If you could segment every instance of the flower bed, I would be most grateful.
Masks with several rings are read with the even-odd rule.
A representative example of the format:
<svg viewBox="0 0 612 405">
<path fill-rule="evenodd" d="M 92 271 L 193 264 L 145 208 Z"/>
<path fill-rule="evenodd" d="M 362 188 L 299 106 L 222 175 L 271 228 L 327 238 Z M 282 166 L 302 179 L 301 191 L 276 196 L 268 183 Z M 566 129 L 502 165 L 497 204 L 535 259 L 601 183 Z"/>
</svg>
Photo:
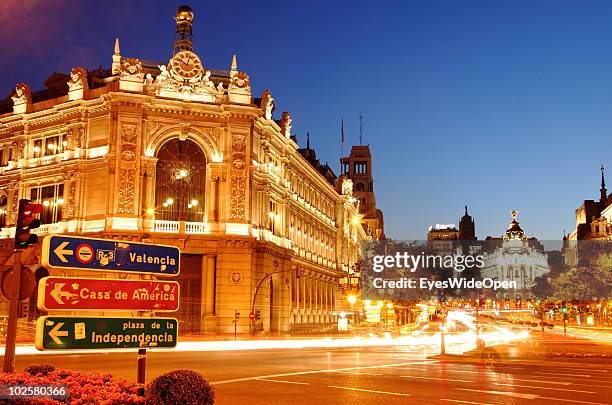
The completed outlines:
<svg viewBox="0 0 612 405">
<path fill-rule="evenodd" d="M 41 385 L 60 384 L 68 386 L 70 396 L 68 401 L 48 399 L 34 399 L 22 401 L 13 401 L 14 404 L 42 404 L 46 405 L 67 404 L 75 405 L 88 404 L 114 405 L 123 404 L 144 404 L 144 398 L 137 395 L 137 389 L 135 384 L 120 378 L 116 378 L 107 373 L 87 373 L 70 370 L 56 369 L 52 366 L 30 366 L 23 373 L 7 374 L 0 374 L 0 384 L 32 384 Z"/>
</svg>

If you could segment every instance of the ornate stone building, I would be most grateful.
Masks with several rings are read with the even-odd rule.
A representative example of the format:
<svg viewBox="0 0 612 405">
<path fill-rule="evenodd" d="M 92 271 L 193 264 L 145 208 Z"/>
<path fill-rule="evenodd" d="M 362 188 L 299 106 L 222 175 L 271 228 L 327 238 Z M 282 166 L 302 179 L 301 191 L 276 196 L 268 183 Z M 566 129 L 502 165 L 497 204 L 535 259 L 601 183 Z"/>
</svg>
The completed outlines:
<svg viewBox="0 0 612 405">
<path fill-rule="evenodd" d="M 0 264 L 5 271 L 10 264 L 17 200 L 25 197 L 44 204 L 39 235 L 61 233 L 175 245 L 182 249 L 182 267 L 178 280 L 181 285 L 181 308 L 178 314 L 183 331 L 233 332 L 234 311 L 242 313 L 237 332 L 249 331 L 248 312 L 260 310 L 263 330 L 274 332 L 290 331 L 293 325 L 334 325 L 337 311 L 346 307 L 340 280 L 348 279 L 358 257 L 360 241 L 368 237 L 359 220 L 358 202 L 348 181 L 339 183 L 334 176 L 325 176 L 301 155 L 292 132 L 292 116 L 285 111 L 278 122 L 273 119 L 275 104 L 270 91 L 264 91 L 261 98 L 253 99 L 249 75 L 239 70 L 235 55 L 228 70 L 213 70 L 193 50 L 191 35 L 194 13 L 184 5 L 176 13 L 177 28 L 174 51 L 167 63 L 153 63 L 122 55 L 118 39 L 115 43 L 111 69 L 90 71 L 75 66 L 69 75 L 55 74 L 45 82 L 47 89 L 33 94 L 28 84 L 19 83 L 9 103 L 0 104 L 0 245 Z M 40 243 L 23 257 L 39 278 L 47 274 L 39 267 Z"/>
<path fill-rule="evenodd" d="M 487 237 L 484 249 L 484 265 L 480 272 L 482 277 L 496 280 L 516 283 L 516 288 L 508 290 L 498 290 L 497 297 L 507 299 L 523 299 L 532 297 L 531 289 L 535 283 L 535 279 L 550 272 L 548 261 L 548 256 L 540 242 L 535 237 L 527 238 L 517 219 L 518 211 L 511 211 L 512 221 L 502 238 Z"/>
<path fill-rule="evenodd" d="M 612 240 L 612 194 L 608 194 L 606 188 L 604 172 L 604 168 L 602 165 L 601 170 L 601 184 L 599 201 L 591 200 L 584 200 L 581 206 L 575 211 L 576 225 L 576 229 L 567 236 L 568 240 Z"/>
</svg>

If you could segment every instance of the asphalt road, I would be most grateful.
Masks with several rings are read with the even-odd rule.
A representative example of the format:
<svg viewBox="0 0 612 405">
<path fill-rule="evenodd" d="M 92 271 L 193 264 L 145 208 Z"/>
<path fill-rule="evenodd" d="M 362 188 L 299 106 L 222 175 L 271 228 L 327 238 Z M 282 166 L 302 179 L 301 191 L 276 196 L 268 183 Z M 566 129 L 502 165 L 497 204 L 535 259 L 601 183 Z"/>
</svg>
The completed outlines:
<svg viewBox="0 0 612 405">
<path fill-rule="evenodd" d="M 164 372 L 180 368 L 197 370 L 214 384 L 218 404 L 377 404 L 612 404 L 612 364 L 559 363 L 552 365 L 547 363 L 531 364 L 516 362 L 482 365 L 428 360 L 423 348 L 381 347 L 368 348 L 298 349 L 208 352 L 150 352 L 147 361 L 147 381 Z M 18 356 L 16 367 L 20 370 L 29 364 L 45 362 L 60 367 L 86 371 L 106 371 L 131 380 L 136 377 L 136 353 L 106 353 L 66 355 L 62 354 Z"/>
</svg>

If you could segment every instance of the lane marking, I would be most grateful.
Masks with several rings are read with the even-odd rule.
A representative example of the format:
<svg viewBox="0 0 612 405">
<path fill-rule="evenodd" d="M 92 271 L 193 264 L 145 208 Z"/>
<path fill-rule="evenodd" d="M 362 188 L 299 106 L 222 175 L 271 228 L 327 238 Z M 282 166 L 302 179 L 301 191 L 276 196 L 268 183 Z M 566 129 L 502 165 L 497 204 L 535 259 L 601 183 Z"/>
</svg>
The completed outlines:
<svg viewBox="0 0 612 405">
<path fill-rule="evenodd" d="M 608 373 L 608 370 L 599 370 L 591 368 L 585 368 L 559 368 L 563 371 L 576 372 L 576 371 L 583 372 L 589 372 L 600 373 L 598 372 Z"/>
<path fill-rule="evenodd" d="M 422 362 L 430 362 L 428 363 L 438 362 L 435 360 L 423 360 L 418 362 L 398 363 L 369 366 L 361 366 L 332 369 L 311 370 L 307 371 L 287 373 L 283 373 L 266 375 L 255 376 L 240 378 L 211 382 L 211 384 L 215 385 L 248 381 L 264 378 L 271 378 L 313 374 L 324 373 L 332 373 L 342 371 L 347 371 L 367 369 L 371 369 L 395 367 L 418 364 L 422 364 Z"/>
<path fill-rule="evenodd" d="M 541 399 L 546 399 L 558 401 L 568 402 L 585 404 L 594 405 L 608 405 L 610 404 L 602 403 L 597 403 L 593 402 L 583 401 L 568 399 L 559 398 L 545 397 L 542 396 Z"/>
<path fill-rule="evenodd" d="M 477 402 L 469 401 L 458 400 L 448 399 L 440 399 L 440 401 L 446 401 L 450 402 L 467 404 L 484 405 L 493 405 L 495 404 Z"/>
<path fill-rule="evenodd" d="M 257 381 L 275 382 L 278 383 L 294 384 L 303 385 L 310 385 L 310 383 L 302 382 L 298 382 L 282 380 L 267 379 L 263 378 L 258 378 Z"/>
<path fill-rule="evenodd" d="M 389 395 L 404 396 L 411 396 L 411 394 L 403 393 L 392 392 L 382 391 L 363 389 L 350 387 L 334 386 L 330 385 L 329 388 L 335 388 L 354 391 L 365 392 L 383 394 Z"/>
<path fill-rule="evenodd" d="M 547 390 L 564 391 L 572 392 L 581 393 L 595 394 L 597 392 L 588 391 L 576 390 L 564 388 L 543 387 L 533 386 L 529 386 L 514 384 L 494 383 L 496 384 L 494 385 L 515 387 L 528 388 Z"/>
<path fill-rule="evenodd" d="M 534 374 L 550 375 L 555 376 L 563 376 L 578 377 L 582 377 L 589 378 L 592 376 L 589 374 L 570 374 L 558 373 L 538 372 L 534 372 Z"/>
<path fill-rule="evenodd" d="M 421 379 L 436 380 L 445 381 L 458 382 L 473 383 L 473 381 L 463 380 L 452 379 L 442 378 L 427 377 L 417 376 L 398 376 L 401 378 L 412 378 Z"/>
<path fill-rule="evenodd" d="M 504 374 L 508 374 L 506 373 L 502 373 L 488 372 L 482 371 L 460 370 L 454 370 L 440 369 L 440 373 L 445 372 L 461 373 L 480 374 L 480 375 L 485 374 L 496 376 L 501 376 Z M 399 367 L 396 369 L 407 370 L 411 370 L 426 371 L 425 369 L 414 367 Z"/>
<path fill-rule="evenodd" d="M 514 381 L 520 381 L 531 382 L 542 383 L 551 384 L 568 386 L 569 385 L 574 385 L 570 382 L 566 382 L 548 381 L 539 380 L 523 379 L 511 377 L 510 379 L 512 379 Z"/>
<path fill-rule="evenodd" d="M 341 374 L 360 375 L 368 375 L 379 376 L 383 375 L 382 373 L 378 373 L 360 372 L 342 371 L 336 373 Z"/>
<path fill-rule="evenodd" d="M 495 395 L 500 395 L 513 397 L 525 399 L 531 399 L 529 400 L 540 398 L 540 396 L 535 394 L 518 393 L 514 392 L 503 391 L 483 390 L 470 389 L 458 388 L 454 388 L 457 390 L 475 392 L 490 394 Z"/>
</svg>

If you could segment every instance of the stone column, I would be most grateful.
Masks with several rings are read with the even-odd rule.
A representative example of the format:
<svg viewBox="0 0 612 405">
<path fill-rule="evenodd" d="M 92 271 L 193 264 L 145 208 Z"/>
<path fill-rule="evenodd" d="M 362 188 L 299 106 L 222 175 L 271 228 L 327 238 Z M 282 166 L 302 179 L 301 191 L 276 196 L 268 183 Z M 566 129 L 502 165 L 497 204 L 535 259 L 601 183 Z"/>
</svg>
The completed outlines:
<svg viewBox="0 0 612 405">
<path fill-rule="evenodd" d="M 219 176 L 212 176 L 211 179 L 210 201 L 209 206 L 208 222 L 218 222 L 218 188 Z"/>
<path fill-rule="evenodd" d="M 18 196 L 19 197 L 18 183 L 13 181 L 7 185 L 7 204 L 5 216 L 6 225 L 7 227 L 15 225 L 16 221 Z"/>
</svg>

